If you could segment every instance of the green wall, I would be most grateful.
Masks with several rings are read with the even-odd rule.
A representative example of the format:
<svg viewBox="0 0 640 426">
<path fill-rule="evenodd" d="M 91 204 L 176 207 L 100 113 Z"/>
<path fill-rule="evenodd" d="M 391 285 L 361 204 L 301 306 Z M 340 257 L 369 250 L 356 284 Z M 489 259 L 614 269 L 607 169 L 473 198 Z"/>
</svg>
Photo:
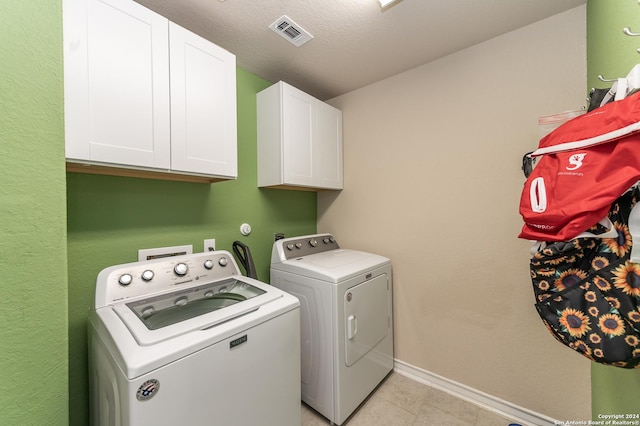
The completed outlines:
<svg viewBox="0 0 640 426">
<path fill-rule="evenodd" d="M 623 34 L 623 28 L 628 27 L 634 32 L 640 32 L 640 5 L 637 0 L 587 0 L 587 64 L 589 89 L 593 87 L 610 87 L 612 83 L 604 83 L 598 80 L 598 74 L 609 79 L 625 77 L 634 65 L 640 63 L 640 55 L 637 51 L 640 46 L 640 36 L 632 37 Z M 640 370 L 628 370 L 592 363 L 592 408 L 594 420 L 600 420 L 600 414 L 640 414 Z"/>
<path fill-rule="evenodd" d="M 626 76 L 633 66 L 640 63 L 640 55 L 637 50 L 640 46 L 640 36 L 631 37 L 624 34 L 623 28 L 628 27 L 634 32 L 640 32 L 640 5 L 637 0 L 588 0 L 587 5 L 587 80 L 589 89 L 595 87 L 599 88 L 610 87 L 612 83 L 603 82 L 598 79 L 598 74 L 607 79 L 613 79 Z"/>
<path fill-rule="evenodd" d="M 33 0 L 27 2 L 3 0 L 0 4 L 0 139 L 0 425 L 68 425 L 67 297 L 65 194 L 61 19 L 61 1 Z"/>
<path fill-rule="evenodd" d="M 203 239 L 216 238 L 216 248 L 231 251 L 232 242 L 239 239 L 250 247 L 260 280 L 269 282 L 269 265 L 274 233 L 281 232 L 289 236 L 314 233 L 316 229 L 316 193 L 257 188 L 256 104 L 255 94 L 271 84 L 238 68 L 237 79 L 238 113 L 238 156 L 239 176 L 237 180 L 210 184 L 190 183 L 67 173 L 69 307 L 70 418 L 73 425 L 85 424 L 88 414 L 87 380 L 86 317 L 92 303 L 96 276 L 102 268 L 115 264 L 137 261 L 137 249 L 177 245 L 192 244 L 195 252 L 203 252 Z M 252 226 L 252 233 L 244 238 L 238 230 L 244 221 Z"/>
</svg>

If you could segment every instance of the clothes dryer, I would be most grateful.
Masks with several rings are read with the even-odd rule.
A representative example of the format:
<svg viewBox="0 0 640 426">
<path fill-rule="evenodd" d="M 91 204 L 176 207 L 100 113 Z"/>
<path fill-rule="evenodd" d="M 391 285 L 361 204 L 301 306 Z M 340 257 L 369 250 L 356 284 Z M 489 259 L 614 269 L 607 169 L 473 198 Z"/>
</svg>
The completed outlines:
<svg viewBox="0 0 640 426">
<path fill-rule="evenodd" d="M 273 245 L 271 264 L 271 284 L 298 298 L 300 302 L 301 326 L 301 380 L 302 400 L 333 423 L 339 425 L 345 421 L 389 373 L 393 368 L 392 273 L 390 260 L 382 256 L 355 250 L 341 249 L 332 234 L 319 234 L 277 240 Z"/>
</svg>

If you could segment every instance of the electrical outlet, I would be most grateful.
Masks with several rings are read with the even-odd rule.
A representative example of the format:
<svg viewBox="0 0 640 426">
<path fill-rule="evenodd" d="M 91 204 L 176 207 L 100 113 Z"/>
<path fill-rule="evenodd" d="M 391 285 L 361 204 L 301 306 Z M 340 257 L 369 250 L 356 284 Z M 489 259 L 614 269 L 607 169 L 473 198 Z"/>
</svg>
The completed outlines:
<svg viewBox="0 0 640 426">
<path fill-rule="evenodd" d="M 205 239 L 204 242 L 204 252 L 215 251 L 215 239 Z"/>
</svg>

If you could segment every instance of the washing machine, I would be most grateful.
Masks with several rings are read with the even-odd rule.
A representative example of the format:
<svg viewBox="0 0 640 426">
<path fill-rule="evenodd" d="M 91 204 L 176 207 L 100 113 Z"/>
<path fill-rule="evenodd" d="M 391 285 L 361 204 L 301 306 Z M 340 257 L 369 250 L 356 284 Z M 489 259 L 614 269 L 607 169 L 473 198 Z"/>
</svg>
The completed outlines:
<svg viewBox="0 0 640 426">
<path fill-rule="evenodd" d="M 273 245 L 270 274 L 271 285 L 297 297 L 300 301 L 301 319 L 301 384 L 302 400 L 333 423 L 338 425 L 342 424 L 393 369 L 392 272 L 390 260 L 382 256 L 355 250 L 341 249 L 332 234 L 317 234 L 277 240 Z"/>
<path fill-rule="evenodd" d="M 300 321 L 298 300 L 285 292 L 254 279 L 242 276 L 233 257 L 227 251 L 213 251 L 113 266 L 100 271 L 96 282 L 95 305 L 89 316 L 90 387 L 92 425 L 160 425 L 299 426 L 301 421 L 300 388 Z"/>
</svg>

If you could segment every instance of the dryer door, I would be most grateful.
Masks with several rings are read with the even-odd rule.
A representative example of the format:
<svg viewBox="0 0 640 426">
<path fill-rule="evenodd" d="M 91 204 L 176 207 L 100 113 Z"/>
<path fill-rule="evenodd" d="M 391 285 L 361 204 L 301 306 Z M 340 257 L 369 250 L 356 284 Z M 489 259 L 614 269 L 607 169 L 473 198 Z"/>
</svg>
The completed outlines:
<svg viewBox="0 0 640 426">
<path fill-rule="evenodd" d="M 390 298 L 388 282 L 388 278 L 385 273 L 346 290 L 343 301 L 345 310 L 345 361 L 347 366 L 352 366 L 385 338 L 390 331 Z"/>
</svg>

